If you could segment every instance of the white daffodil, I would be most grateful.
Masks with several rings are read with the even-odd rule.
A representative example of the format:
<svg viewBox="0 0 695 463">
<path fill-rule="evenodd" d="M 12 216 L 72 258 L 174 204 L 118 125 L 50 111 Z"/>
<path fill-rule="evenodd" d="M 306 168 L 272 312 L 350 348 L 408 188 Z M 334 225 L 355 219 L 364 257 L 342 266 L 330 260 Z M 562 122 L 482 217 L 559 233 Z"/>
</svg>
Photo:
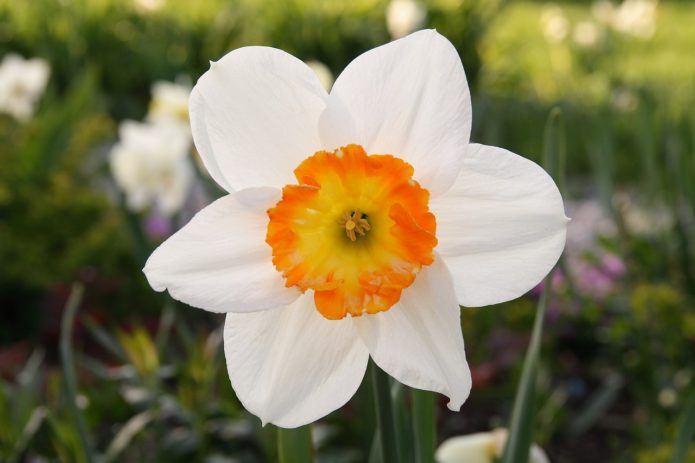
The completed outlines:
<svg viewBox="0 0 695 463">
<path fill-rule="evenodd" d="M 416 0 L 393 0 L 387 5 L 386 16 L 386 22 L 387 28 L 392 38 L 397 39 L 405 36 L 423 27 L 425 23 L 427 12 L 424 6 Z"/>
<path fill-rule="evenodd" d="M 152 97 L 149 108 L 147 119 L 154 122 L 162 120 L 168 120 L 181 123 L 189 128 L 188 115 L 189 111 L 188 104 L 191 89 L 190 85 L 164 81 L 157 81 L 152 86 L 151 91 Z"/>
<path fill-rule="evenodd" d="M 23 122 L 29 120 L 34 113 L 36 104 L 46 88 L 50 72 L 49 64 L 44 60 L 39 58 L 25 59 L 15 54 L 7 54 L 0 64 L 0 112 L 4 112 Z"/>
<path fill-rule="evenodd" d="M 438 448 L 435 455 L 435 459 L 437 463 L 493 463 L 502 456 L 507 437 L 507 431 L 503 429 L 499 429 L 492 432 L 477 433 L 468 435 L 458 436 L 445 440 Z M 529 463 L 549 463 L 549 459 L 545 453 L 541 448 L 534 444 L 531 449 L 529 457 Z"/>
<path fill-rule="evenodd" d="M 464 352 L 459 305 L 484 306 L 516 298 L 535 286 L 554 265 L 564 246 L 567 221 L 561 197 L 552 179 L 535 163 L 500 148 L 469 143 L 472 116 L 469 90 L 460 58 L 451 43 L 433 30 L 424 30 L 372 50 L 356 58 L 337 79 L 328 95 L 312 70 L 301 61 L 280 50 L 264 47 L 239 48 L 211 65 L 192 90 L 190 114 L 194 141 L 210 174 L 229 194 L 211 204 L 153 252 L 143 269 L 152 287 L 196 307 L 227 314 L 223 342 L 232 385 L 244 406 L 263 420 L 284 427 L 296 427 L 317 420 L 347 402 L 361 383 L 370 356 L 386 372 L 408 386 L 447 394 L 451 410 L 458 410 L 469 394 L 471 379 Z"/>
<path fill-rule="evenodd" d="M 124 121 L 119 128 L 120 141 L 112 148 L 110 162 L 112 173 L 117 184 L 125 192 L 128 207 L 138 212 L 155 203 L 164 214 L 172 214 L 178 211 L 184 203 L 193 180 L 193 170 L 188 157 L 190 150 L 190 135 L 177 124 L 162 121 L 157 123 L 141 123 L 133 121 Z"/>
</svg>

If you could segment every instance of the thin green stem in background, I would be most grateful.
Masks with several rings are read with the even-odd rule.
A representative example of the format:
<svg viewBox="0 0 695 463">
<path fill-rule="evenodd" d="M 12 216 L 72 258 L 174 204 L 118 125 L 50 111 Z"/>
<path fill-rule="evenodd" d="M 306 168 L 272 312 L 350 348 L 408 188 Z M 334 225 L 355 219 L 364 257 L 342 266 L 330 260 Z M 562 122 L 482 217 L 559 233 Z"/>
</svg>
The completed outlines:
<svg viewBox="0 0 695 463">
<path fill-rule="evenodd" d="M 535 390 L 538 373 L 538 367 L 543 324 L 551 282 L 552 274 L 549 274 L 545 279 L 543 292 L 539 301 L 531 339 L 524 362 L 521 379 L 517 390 L 512 413 L 507 440 L 501 463 L 527 463 L 532 443 L 533 423 L 535 416 Z"/>
<path fill-rule="evenodd" d="M 415 440 L 416 456 L 417 463 L 433 463 L 436 441 L 436 424 L 435 397 L 433 393 L 424 390 L 412 389 L 412 402 L 413 428 Z"/>
<path fill-rule="evenodd" d="M 74 321 L 76 314 L 83 297 L 84 289 L 83 285 L 79 283 L 74 283 L 62 317 L 60 344 L 60 354 L 65 386 L 65 392 L 69 409 L 73 417 L 82 449 L 83 449 L 87 463 L 93 463 L 95 460 L 94 454 L 89 439 L 84 418 L 77 405 L 78 390 L 77 390 L 76 371 L 73 354 L 71 341 Z"/>
<path fill-rule="evenodd" d="M 543 324 L 547 305 L 552 285 L 552 271 L 545 277 L 543 291 L 538 304 L 530 343 L 525 358 L 521 377 L 516 394 L 509 426 L 509 432 L 502 459 L 502 463 L 527 463 L 532 443 L 535 413 L 535 399 Z M 558 108 L 554 108 L 549 115 L 544 134 L 544 167 L 556 182 L 561 192 L 565 190 L 565 134 L 562 119 L 562 111 Z"/>
<path fill-rule="evenodd" d="M 307 425 L 298 428 L 292 429 L 277 428 L 277 446 L 279 461 L 281 463 L 309 463 L 314 461 L 314 454 L 311 437 L 311 426 Z"/>
<path fill-rule="evenodd" d="M 377 435 L 381 443 L 382 459 L 384 463 L 396 462 L 400 461 L 395 431 L 395 427 L 391 395 L 390 390 L 390 383 L 388 375 L 372 362 L 370 367 L 372 372 L 373 386 L 378 428 Z"/>
<path fill-rule="evenodd" d="M 557 184 L 559 190 L 563 197 L 566 195 L 565 167 L 566 161 L 566 141 L 565 129 L 563 120 L 562 111 L 559 107 L 555 107 L 551 111 L 547 120 L 544 132 L 543 163 L 544 168 L 553 178 Z"/>
</svg>

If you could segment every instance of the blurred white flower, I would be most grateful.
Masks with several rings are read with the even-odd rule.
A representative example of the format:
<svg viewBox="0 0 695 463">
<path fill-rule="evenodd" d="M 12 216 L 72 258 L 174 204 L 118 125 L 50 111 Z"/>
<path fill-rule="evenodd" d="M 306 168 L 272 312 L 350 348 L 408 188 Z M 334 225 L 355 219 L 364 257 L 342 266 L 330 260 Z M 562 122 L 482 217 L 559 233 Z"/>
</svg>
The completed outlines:
<svg viewBox="0 0 695 463">
<path fill-rule="evenodd" d="M 606 0 L 600 0 L 593 3 L 591 9 L 592 14 L 597 21 L 603 24 L 608 25 L 612 24 L 616 9 L 614 5 L 610 1 Z"/>
<path fill-rule="evenodd" d="M 638 96 L 632 90 L 625 88 L 618 88 L 613 91 L 611 95 L 610 102 L 612 106 L 620 111 L 625 112 L 630 112 L 637 108 L 639 101 Z"/>
<path fill-rule="evenodd" d="M 573 34 L 573 40 L 578 46 L 586 48 L 591 48 L 597 45 L 601 37 L 601 32 L 597 24 L 591 21 L 581 21 L 575 26 Z"/>
<path fill-rule="evenodd" d="M 334 77 L 330 69 L 323 63 L 319 61 L 311 60 L 313 61 L 307 61 L 306 63 L 317 75 L 322 86 L 328 91 L 329 93 L 334 81 Z"/>
<path fill-rule="evenodd" d="M 547 5 L 542 11 L 540 20 L 541 22 L 541 26 L 545 39 L 552 43 L 557 43 L 562 41 L 567 37 L 569 30 L 569 23 L 561 8 L 555 5 Z"/>
<path fill-rule="evenodd" d="M 155 12 L 161 9 L 164 5 L 164 0 L 134 0 L 134 4 L 137 10 L 144 13 L 148 13 Z"/>
<path fill-rule="evenodd" d="M 427 12 L 425 7 L 416 0 L 392 0 L 387 7 L 386 16 L 387 29 L 393 39 L 401 38 L 411 33 L 424 27 Z"/>
<path fill-rule="evenodd" d="M 120 141 L 113 147 L 111 154 L 111 170 L 116 182 L 126 195 L 128 207 L 139 212 L 154 203 L 164 213 L 169 215 L 178 211 L 185 201 L 193 180 L 193 169 L 188 157 L 190 150 L 190 135 L 177 124 L 166 121 L 143 123 L 132 121 L 124 121 L 119 128 Z"/>
<path fill-rule="evenodd" d="M 435 459 L 437 463 L 494 463 L 502 454 L 507 437 L 507 431 L 504 429 L 499 429 L 491 432 L 479 433 L 454 437 L 446 440 L 440 445 L 435 454 Z M 529 463 L 549 463 L 549 459 L 545 453 L 541 448 L 534 444 L 531 449 Z"/>
<path fill-rule="evenodd" d="M 186 127 L 189 127 L 188 118 L 188 102 L 192 87 L 189 85 L 164 81 L 158 81 L 153 84 L 151 89 L 152 99 L 151 98 L 147 120 L 155 122 L 164 119 L 171 120 L 181 123 Z"/>
<path fill-rule="evenodd" d="M 677 394 L 673 388 L 668 387 L 660 390 L 657 398 L 660 405 L 665 408 L 671 408 L 676 404 L 677 400 Z"/>
<path fill-rule="evenodd" d="M 25 59 L 15 54 L 7 54 L 0 64 L 0 112 L 8 113 L 20 121 L 26 121 L 30 119 L 34 112 L 36 104 L 46 88 L 50 72 L 50 65 L 44 60 L 39 58 Z"/>
<path fill-rule="evenodd" d="M 625 34 L 641 38 L 647 39 L 652 37 L 656 29 L 656 18 L 657 0 L 625 0 L 617 9 L 613 18 L 612 24 L 614 29 Z"/>
<path fill-rule="evenodd" d="M 669 230 L 674 226 L 675 219 L 670 209 L 662 204 L 654 204 L 650 206 L 638 201 L 631 195 L 625 192 L 619 192 L 614 195 L 613 201 L 622 215 L 627 231 L 633 235 L 648 236 L 654 236 Z"/>
</svg>

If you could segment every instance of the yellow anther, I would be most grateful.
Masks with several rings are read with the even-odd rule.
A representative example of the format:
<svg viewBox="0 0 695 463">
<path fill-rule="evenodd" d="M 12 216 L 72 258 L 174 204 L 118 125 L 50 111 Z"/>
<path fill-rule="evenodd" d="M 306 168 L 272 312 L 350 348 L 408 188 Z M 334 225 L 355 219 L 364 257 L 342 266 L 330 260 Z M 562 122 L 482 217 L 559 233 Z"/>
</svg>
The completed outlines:
<svg viewBox="0 0 695 463">
<path fill-rule="evenodd" d="M 369 231 L 371 227 L 367 220 L 359 210 L 355 210 L 351 214 L 346 212 L 338 222 L 339 226 L 343 227 L 349 239 L 354 242 L 357 238 L 357 233 L 361 236 L 365 236 L 367 231 Z"/>
</svg>

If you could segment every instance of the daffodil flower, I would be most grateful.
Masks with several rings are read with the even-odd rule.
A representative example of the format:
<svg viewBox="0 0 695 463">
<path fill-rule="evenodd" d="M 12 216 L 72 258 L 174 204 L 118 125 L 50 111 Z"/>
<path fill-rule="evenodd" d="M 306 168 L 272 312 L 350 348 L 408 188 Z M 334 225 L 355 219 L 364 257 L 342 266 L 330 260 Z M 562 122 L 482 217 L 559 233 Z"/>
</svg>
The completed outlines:
<svg viewBox="0 0 695 463">
<path fill-rule="evenodd" d="M 507 438 L 507 429 L 498 429 L 491 432 L 484 432 L 453 437 L 446 440 L 438 447 L 435 456 L 436 463 L 493 463 L 502 457 Z M 529 455 L 528 463 L 549 463 L 549 460 L 543 449 L 535 444 L 532 444 Z"/>
<path fill-rule="evenodd" d="M 25 59 L 18 55 L 13 53 L 4 56 L 0 64 L 0 113 L 7 113 L 22 122 L 27 122 L 33 115 L 38 101 L 45 90 L 49 79 L 50 67 L 48 62 L 40 58 Z"/>
<path fill-rule="evenodd" d="M 188 158 L 190 150 L 190 134 L 178 124 L 168 120 L 143 123 L 128 120 L 121 123 L 119 130 L 120 139 L 111 150 L 110 162 L 111 170 L 117 185 L 125 193 L 127 206 L 133 211 L 141 211 L 153 204 L 166 215 L 172 215 L 178 212 L 184 204 L 194 179 L 193 167 Z"/>
<path fill-rule="evenodd" d="M 328 95 L 313 72 L 303 62 L 280 50 L 263 47 L 240 48 L 215 61 L 194 87 L 190 101 L 190 117 L 195 144 L 211 176 L 230 193 L 208 206 L 151 254 L 144 271 L 152 287 L 193 306 L 226 314 L 224 346 L 231 383 L 244 406 L 263 420 L 284 427 L 295 427 L 317 420 L 346 403 L 361 383 L 370 355 L 377 365 L 405 385 L 448 395 L 450 409 L 458 411 L 470 392 L 471 382 L 460 325 L 460 306 L 485 306 L 518 297 L 538 283 L 557 261 L 565 242 L 566 219 L 561 196 L 551 178 L 535 163 L 499 148 L 469 143 L 472 104 L 462 64 L 453 45 L 433 30 L 425 30 L 364 53 L 343 70 Z"/>
</svg>

